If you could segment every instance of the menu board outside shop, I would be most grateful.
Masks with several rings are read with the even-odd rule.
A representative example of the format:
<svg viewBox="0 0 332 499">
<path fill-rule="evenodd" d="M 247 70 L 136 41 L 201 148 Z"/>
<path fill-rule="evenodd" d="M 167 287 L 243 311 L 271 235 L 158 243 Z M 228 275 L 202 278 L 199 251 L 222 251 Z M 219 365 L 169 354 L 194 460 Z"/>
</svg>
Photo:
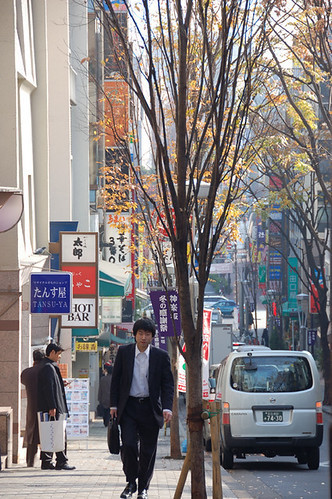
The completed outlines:
<svg viewBox="0 0 332 499">
<path fill-rule="evenodd" d="M 88 438 L 89 434 L 89 378 L 68 378 L 64 380 L 66 385 L 65 390 L 67 403 L 70 416 L 67 422 L 66 430 L 67 430 L 67 439 L 81 439 Z"/>
</svg>

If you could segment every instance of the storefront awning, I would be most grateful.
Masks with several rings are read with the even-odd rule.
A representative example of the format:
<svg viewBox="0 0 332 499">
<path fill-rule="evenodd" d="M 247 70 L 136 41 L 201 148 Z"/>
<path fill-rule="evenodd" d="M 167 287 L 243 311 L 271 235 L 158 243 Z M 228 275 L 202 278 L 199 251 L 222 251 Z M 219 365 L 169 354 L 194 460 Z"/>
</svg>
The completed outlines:
<svg viewBox="0 0 332 499">
<path fill-rule="evenodd" d="M 115 279 L 101 271 L 99 271 L 99 296 L 101 297 L 114 296 L 118 297 L 119 296 L 124 296 L 124 285 Z"/>
<path fill-rule="evenodd" d="M 126 293 L 126 289 L 129 278 L 130 281 L 130 276 L 126 275 L 119 275 L 115 267 L 108 262 L 101 260 L 99 263 L 99 296 L 103 297 L 110 296 L 124 296 Z"/>
</svg>

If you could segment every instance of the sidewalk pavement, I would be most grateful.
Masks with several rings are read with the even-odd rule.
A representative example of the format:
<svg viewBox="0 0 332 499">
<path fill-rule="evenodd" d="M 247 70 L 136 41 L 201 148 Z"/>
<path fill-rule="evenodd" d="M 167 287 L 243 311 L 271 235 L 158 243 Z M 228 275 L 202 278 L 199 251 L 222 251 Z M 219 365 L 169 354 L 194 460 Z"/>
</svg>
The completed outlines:
<svg viewBox="0 0 332 499">
<path fill-rule="evenodd" d="M 34 499 L 40 497 L 44 499 L 59 497 L 72 498 L 104 498 L 111 499 L 119 497 L 126 484 L 125 477 L 122 470 L 122 464 L 119 456 L 110 454 L 107 446 L 106 435 L 107 431 L 101 420 L 94 420 L 90 425 L 90 434 L 88 440 L 68 440 L 68 452 L 69 464 L 77 467 L 72 471 L 40 470 L 40 463 L 36 457 L 34 468 L 27 468 L 24 461 L 14 465 L 9 469 L 5 469 L 0 472 L 0 495 L 7 498 L 22 497 Z M 149 489 L 149 499 L 169 499 L 173 498 L 182 466 L 184 460 L 175 460 L 169 459 L 170 445 L 169 428 L 166 435 L 163 428 L 159 436 L 158 448 L 154 474 Z M 236 498 L 249 499 L 253 497 L 221 467 L 222 473 L 223 498 Z M 205 453 L 206 485 L 208 498 L 212 498 L 212 464 L 211 453 Z M 188 475 L 182 496 L 183 499 L 191 499 L 190 484 L 190 473 Z M 135 499 L 137 494 L 133 494 Z"/>
</svg>

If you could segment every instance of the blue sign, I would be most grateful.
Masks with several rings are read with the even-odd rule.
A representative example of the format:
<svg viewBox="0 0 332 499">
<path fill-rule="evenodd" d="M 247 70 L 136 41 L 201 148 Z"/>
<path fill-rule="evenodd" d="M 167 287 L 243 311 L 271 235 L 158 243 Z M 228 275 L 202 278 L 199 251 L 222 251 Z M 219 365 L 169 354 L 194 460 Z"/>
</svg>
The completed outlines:
<svg viewBox="0 0 332 499">
<path fill-rule="evenodd" d="M 270 265 L 269 272 L 269 280 L 272 281 L 281 280 L 281 265 Z"/>
<path fill-rule="evenodd" d="M 317 336 L 317 329 L 309 329 L 308 332 L 308 345 L 311 346 L 315 345 Z"/>
<path fill-rule="evenodd" d="M 46 314 L 53 315 L 70 314 L 72 310 L 72 274 L 69 272 L 41 272 L 39 273 L 31 273 L 30 278 L 30 312 L 34 314 Z"/>
</svg>

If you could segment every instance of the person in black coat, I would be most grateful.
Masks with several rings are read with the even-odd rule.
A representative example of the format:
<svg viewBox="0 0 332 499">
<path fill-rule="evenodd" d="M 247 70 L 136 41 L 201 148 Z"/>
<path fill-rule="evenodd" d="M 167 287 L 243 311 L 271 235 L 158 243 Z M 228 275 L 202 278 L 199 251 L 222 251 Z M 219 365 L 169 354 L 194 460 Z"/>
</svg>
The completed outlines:
<svg viewBox="0 0 332 499">
<path fill-rule="evenodd" d="M 174 383 L 168 353 L 151 345 L 152 340 L 155 335 L 155 327 L 151 319 L 140 319 L 134 323 L 133 331 L 136 343 L 119 347 L 113 369 L 111 385 L 111 417 L 117 417 L 121 430 L 121 437 L 122 441 L 121 456 L 124 471 L 128 483 L 120 497 L 124 499 L 130 498 L 137 489 L 136 481 L 138 478 L 138 494 L 137 499 L 147 499 L 148 495 L 147 491 L 152 477 L 156 454 L 159 430 L 165 423 L 171 422 L 174 390 Z"/>
<path fill-rule="evenodd" d="M 112 375 L 112 370 L 113 368 L 110 362 L 106 362 L 104 366 L 105 375 L 101 377 L 100 382 L 99 380 L 98 401 L 102 409 L 102 414 L 104 425 L 107 428 L 110 418 L 110 390 Z"/>
<path fill-rule="evenodd" d="M 38 377 L 38 411 L 43 413 L 47 412 L 49 416 L 57 419 L 60 414 L 68 414 L 68 409 L 66 400 L 64 384 L 58 364 L 63 350 L 60 345 L 51 342 L 46 349 L 46 356 L 42 363 Z M 76 468 L 67 464 L 66 448 L 60 452 L 56 452 L 56 465 L 52 464 L 53 453 L 41 451 L 41 468 L 44 469 L 72 470 Z"/>
<path fill-rule="evenodd" d="M 268 347 L 269 347 L 269 339 L 268 330 L 269 329 L 265 328 L 263 330 L 261 341 L 262 339 L 262 345 L 264 345 Z"/>
<path fill-rule="evenodd" d="M 41 361 L 44 357 L 44 353 L 40 350 L 33 350 L 33 366 L 23 370 L 21 374 L 21 383 L 25 385 L 27 398 L 26 421 L 23 446 L 27 448 L 26 459 L 27 467 L 33 467 L 35 456 L 37 452 L 39 441 L 39 433 L 37 411 L 37 398 L 38 394 L 37 390 L 38 380 L 38 373 L 41 365 Z"/>
</svg>

